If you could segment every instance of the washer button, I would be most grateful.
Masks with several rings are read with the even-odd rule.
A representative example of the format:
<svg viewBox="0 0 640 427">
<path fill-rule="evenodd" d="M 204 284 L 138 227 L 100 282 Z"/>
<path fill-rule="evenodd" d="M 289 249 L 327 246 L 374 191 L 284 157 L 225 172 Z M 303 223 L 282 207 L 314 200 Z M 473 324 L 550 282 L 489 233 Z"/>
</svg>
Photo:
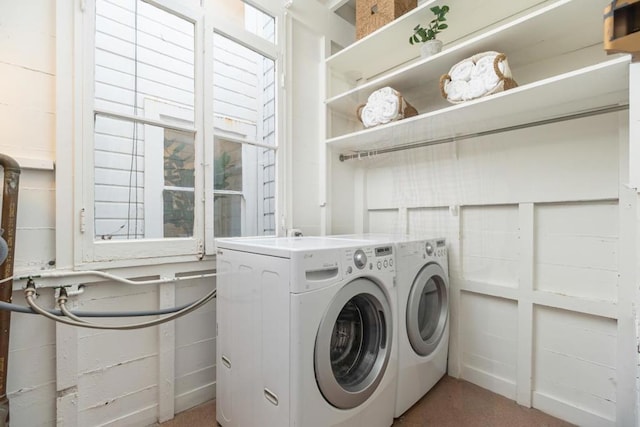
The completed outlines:
<svg viewBox="0 0 640 427">
<path fill-rule="evenodd" d="M 380 270 L 382 266 L 381 262 L 379 261 L 378 260 L 377 265 L 378 270 Z"/>
<path fill-rule="evenodd" d="M 389 262 L 389 266 L 393 266 L 393 259 L 390 259 Z"/>
<path fill-rule="evenodd" d="M 383 264 L 386 269 L 389 265 L 388 260 L 385 259 L 383 263 Z"/>
</svg>

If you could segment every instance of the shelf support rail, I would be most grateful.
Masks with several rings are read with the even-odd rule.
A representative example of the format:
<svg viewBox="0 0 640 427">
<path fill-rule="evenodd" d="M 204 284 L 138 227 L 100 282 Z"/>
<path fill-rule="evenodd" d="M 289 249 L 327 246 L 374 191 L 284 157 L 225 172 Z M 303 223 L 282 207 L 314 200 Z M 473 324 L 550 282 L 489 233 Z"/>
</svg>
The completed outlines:
<svg viewBox="0 0 640 427">
<path fill-rule="evenodd" d="M 523 129 L 566 121 L 584 118 L 604 114 L 621 111 L 629 109 L 629 104 L 621 104 L 617 105 L 611 105 L 599 108 L 537 121 L 478 132 L 453 136 L 439 139 L 419 141 L 387 148 L 365 151 L 359 151 L 353 154 L 340 154 L 339 158 L 340 162 L 357 159 L 360 160 L 384 154 L 429 146 L 434 145 L 459 141 Z"/>
</svg>

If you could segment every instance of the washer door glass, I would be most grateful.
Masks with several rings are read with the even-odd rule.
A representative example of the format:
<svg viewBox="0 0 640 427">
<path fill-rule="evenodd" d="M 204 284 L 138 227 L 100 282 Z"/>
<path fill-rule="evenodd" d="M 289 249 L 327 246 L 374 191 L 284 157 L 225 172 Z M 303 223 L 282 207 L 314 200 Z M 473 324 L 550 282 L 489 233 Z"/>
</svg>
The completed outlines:
<svg viewBox="0 0 640 427">
<path fill-rule="evenodd" d="M 407 302 L 406 323 L 408 337 L 411 345 L 416 353 L 422 356 L 427 356 L 435 350 L 443 336 L 448 318 L 448 286 L 443 269 L 437 264 L 428 264 L 419 272 L 414 281 Z"/>
<path fill-rule="evenodd" d="M 316 380 L 323 395 L 328 402 L 337 408 L 346 409 L 354 408 L 362 403 L 373 393 L 383 377 L 390 357 L 393 329 L 390 305 L 387 296 L 377 283 L 367 279 L 359 278 L 345 285 L 334 297 L 321 322 L 316 339 L 314 359 Z"/>
</svg>

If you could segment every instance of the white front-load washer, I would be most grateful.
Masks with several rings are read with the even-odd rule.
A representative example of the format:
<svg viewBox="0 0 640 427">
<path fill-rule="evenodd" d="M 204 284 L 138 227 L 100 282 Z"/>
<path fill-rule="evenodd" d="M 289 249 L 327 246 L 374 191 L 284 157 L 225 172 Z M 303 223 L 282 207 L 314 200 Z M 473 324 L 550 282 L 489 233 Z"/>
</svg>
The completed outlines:
<svg viewBox="0 0 640 427">
<path fill-rule="evenodd" d="M 396 275 L 398 310 L 398 380 L 394 416 L 399 417 L 428 392 L 447 373 L 447 366 L 449 335 L 449 290 L 448 257 L 445 238 L 430 239 L 406 235 L 382 234 L 373 233 L 331 236 L 340 239 L 348 238 L 366 240 L 380 244 L 393 242 L 396 256 Z"/>
<path fill-rule="evenodd" d="M 221 239 L 217 240 L 217 378 L 216 417 L 221 426 L 323 426 L 390 426 L 393 422 L 396 387 L 397 356 L 395 266 L 393 245 L 345 239 L 302 238 Z"/>
</svg>

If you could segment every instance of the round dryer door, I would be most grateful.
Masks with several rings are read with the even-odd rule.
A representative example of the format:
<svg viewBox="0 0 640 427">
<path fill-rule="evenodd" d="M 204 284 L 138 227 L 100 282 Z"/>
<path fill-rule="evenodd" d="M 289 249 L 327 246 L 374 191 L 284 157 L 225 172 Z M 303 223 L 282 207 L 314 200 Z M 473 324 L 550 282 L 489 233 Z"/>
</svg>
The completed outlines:
<svg viewBox="0 0 640 427">
<path fill-rule="evenodd" d="M 432 263 L 423 267 L 414 280 L 407 303 L 406 322 L 407 333 L 411 345 L 416 353 L 422 356 L 427 356 L 435 350 L 443 337 L 448 317 L 448 286 L 445 273 L 440 265 Z"/>
<path fill-rule="evenodd" d="M 322 394 L 329 403 L 340 409 L 350 409 L 358 406 L 373 394 L 384 375 L 390 358 L 393 328 L 390 304 L 386 295 L 376 282 L 366 279 L 360 278 L 350 282 L 338 291 L 327 310 L 320 324 L 315 344 L 314 363 L 316 380 Z"/>
</svg>

